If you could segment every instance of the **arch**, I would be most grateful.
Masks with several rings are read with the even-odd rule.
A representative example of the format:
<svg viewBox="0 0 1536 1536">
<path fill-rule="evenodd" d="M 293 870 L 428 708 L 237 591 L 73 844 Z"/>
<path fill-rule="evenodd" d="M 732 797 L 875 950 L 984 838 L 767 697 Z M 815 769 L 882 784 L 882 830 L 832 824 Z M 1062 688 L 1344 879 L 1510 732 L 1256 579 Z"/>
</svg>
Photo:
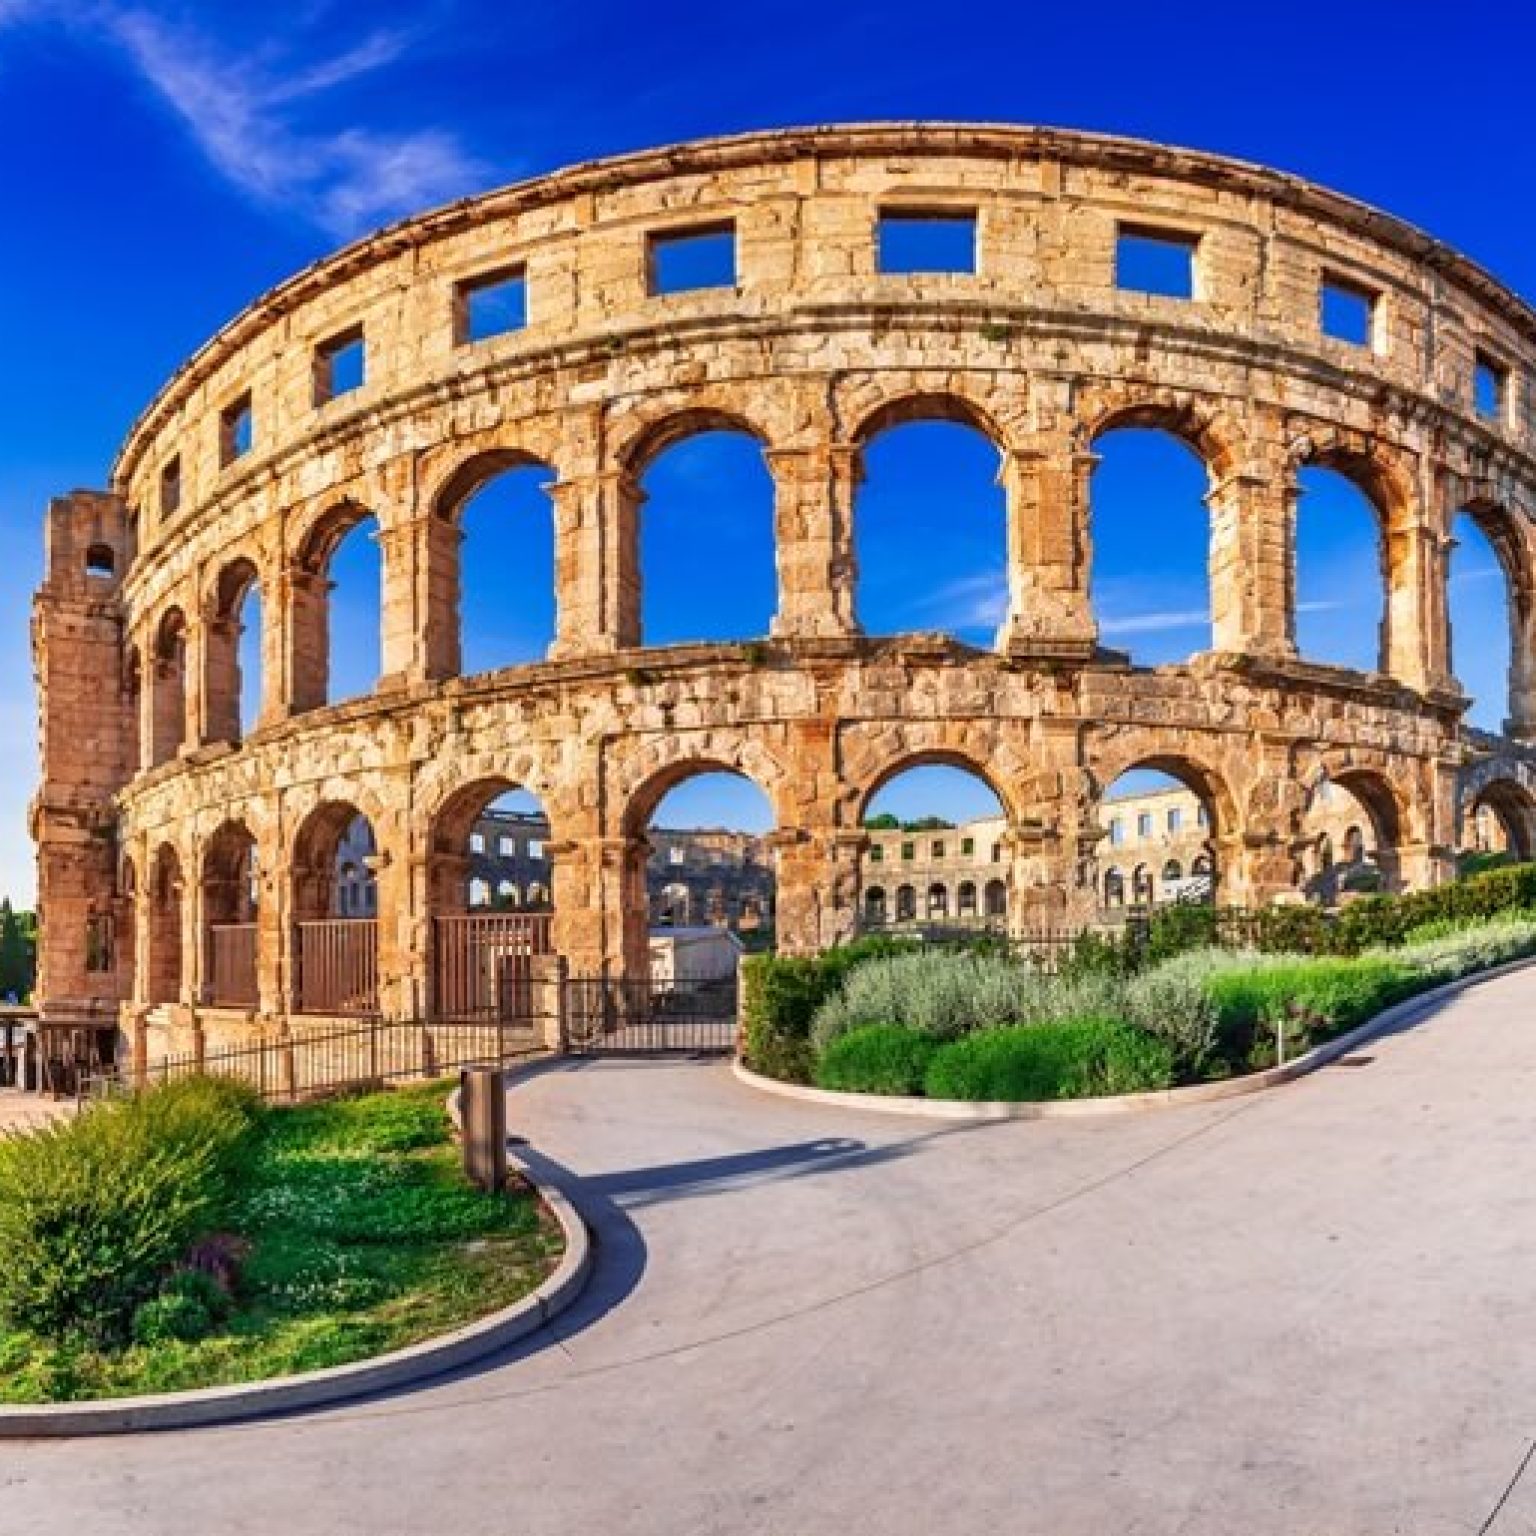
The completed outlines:
<svg viewBox="0 0 1536 1536">
<path fill-rule="evenodd" d="M 377 903 L 375 870 L 380 856 L 372 820 L 350 800 L 326 800 L 314 808 L 302 822 L 294 841 L 291 863 L 295 916 L 300 922 L 375 916 Z"/>
<path fill-rule="evenodd" d="M 1520 521 L 1506 506 L 1478 497 L 1461 507 L 1452 523 L 1452 546 L 1446 577 L 1448 664 L 1472 702 L 1465 721 L 1495 733 L 1504 731 L 1506 719 L 1522 725 L 1528 717 L 1532 664 L 1526 639 L 1536 617 L 1536 579 Z M 1500 601 L 1495 605 L 1489 581 L 1498 581 Z M 1479 559 L 1478 543 L 1486 547 L 1486 556 Z"/>
<path fill-rule="evenodd" d="M 188 626 L 182 608 L 172 606 L 162 615 L 155 629 L 152 648 L 150 765 L 155 766 L 169 761 L 178 754 L 187 737 L 187 656 Z"/>
<path fill-rule="evenodd" d="M 256 918 L 258 897 L 256 840 L 244 822 L 232 819 L 223 822 L 206 844 L 202 868 L 202 916 L 206 999 L 215 1006 L 254 1008 L 257 1002 L 257 949 Z"/>
<path fill-rule="evenodd" d="M 1165 885 L 1179 884 L 1181 899 L 1214 899 L 1216 867 L 1215 849 L 1240 824 L 1222 776 L 1186 753 L 1137 755 L 1134 751 L 1124 751 L 1096 774 L 1102 785 L 1095 811 L 1098 828 L 1097 858 L 1108 860 L 1119 879 L 1110 883 L 1107 872 L 1096 881 L 1103 906 L 1154 903 Z M 1210 890 L 1184 886 L 1186 868 L 1190 877 L 1210 880 Z M 1135 854 L 1128 885 L 1118 862 Z M 1117 821 L 1126 830 L 1121 844 L 1115 844 L 1113 828 Z"/>
<path fill-rule="evenodd" d="M 250 557 L 241 554 L 225 564 L 215 578 L 208 598 L 204 658 L 206 735 L 211 742 L 238 743 L 254 726 L 259 715 L 262 614 L 261 582 L 258 567 Z"/>
<path fill-rule="evenodd" d="M 883 762 L 855 792 L 854 807 L 855 818 L 860 825 L 868 821 L 873 803 L 899 779 L 916 770 L 931 768 L 953 769 L 981 783 L 996 802 L 999 815 L 1011 824 L 1014 819 L 1006 789 L 999 781 L 992 766 L 973 753 L 953 747 L 912 748 L 898 757 Z"/>
<path fill-rule="evenodd" d="M 1164 884 L 1171 884 L 1179 882 L 1183 879 L 1183 868 L 1177 859 L 1170 859 L 1164 865 L 1161 872 L 1161 879 Z"/>
<path fill-rule="evenodd" d="M 1506 852 L 1518 861 L 1530 861 L 1536 854 L 1536 798 L 1526 786 L 1512 778 L 1494 778 L 1485 783 L 1462 808 L 1460 843 L 1463 853 L 1492 854 Z M 1494 829 L 1478 824 L 1483 811 L 1490 815 L 1502 837 L 1503 847 L 1494 846 L 1499 838 L 1489 835 Z"/>
<path fill-rule="evenodd" d="M 948 920 L 949 912 L 949 889 L 943 882 L 933 882 L 928 887 L 926 895 L 925 914 L 928 919 Z"/>
<path fill-rule="evenodd" d="M 174 846 L 167 842 L 158 847 L 151 861 L 148 892 L 148 947 L 145 1001 L 153 1006 L 180 1002 L 184 980 L 182 912 L 184 896 L 181 860 Z"/>
<path fill-rule="evenodd" d="M 887 894 L 884 887 L 876 885 L 868 888 L 864 893 L 863 914 L 866 926 L 879 928 L 887 923 Z"/>
<path fill-rule="evenodd" d="M 1122 907 L 1125 903 L 1125 877 L 1119 867 L 1112 865 L 1104 871 L 1102 882 L 1102 898 L 1104 907 Z"/>
<path fill-rule="evenodd" d="M 1330 905 L 1346 894 L 1401 888 L 1400 850 L 1405 828 L 1403 802 L 1384 771 L 1346 763 L 1329 767 L 1311 787 L 1300 828 L 1316 852 L 1317 871 L 1305 885 L 1306 895 Z M 1330 862 L 1323 862 L 1322 838 L 1328 838 Z"/>
<path fill-rule="evenodd" d="M 1388 513 L 1371 488 L 1380 482 L 1364 475 L 1359 461 L 1348 455 L 1338 458 L 1314 458 L 1297 468 L 1293 539 L 1295 631 L 1299 654 L 1305 659 L 1371 672 L 1388 670 L 1391 569 Z"/>
<path fill-rule="evenodd" d="M 1202 462 L 1212 485 L 1238 471 L 1246 458 L 1242 430 L 1234 420 L 1198 400 L 1167 391 L 1159 395 L 1126 397 L 1117 393 L 1096 397 L 1091 394 L 1081 407 L 1078 439 L 1084 451 L 1092 453 L 1096 444 L 1110 433 L 1133 430 L 1159 432 L 1176 440 Z"/>
<path fill-rule="evenodd" d="M 896 893 L 895 916 L 897 922 L 915 921 L 917 914 L 917 892 L 914 886 L 904 883 L 898 887 Z"/>
<path fill-rule="evenodd" d="M 514 909 L 521 893 L 549 880 L 555 864 L 550 852 L 556 834 L 543 800 L 524 783 L 509 776 L 493 776 L 473 779 L 450 792 L 431 816 L 429 836 L 429 882 L 431 909 L 437 917 L 491 904 L 492 893 L 509 887 Z M 482 889 L 482 900 L 473 900 L 476 885 Z"/>
<path fill-rule="evenodd" d="M 779 606 L 776 525 L 776 488 L 761 434 L 750 428 L 725 424 L 719 412 L 692 412 L 660 422 L 642 444 L 625 487 L 628 537 L 638 569 L 637 642 L 652 645 L 749 640 L 768 634 Z M 711 580 L 711 572 L 730 571 L 729 584 Z"/>
<path fill-rule="evenodd" d="M 991 409 L 972 396 L 953 388 L 944 389 L 908 388 L 865 405 L 847 433 L 847 440 L 862 450 L 876 437 L 893 428 L 918 423 L 945 423 L 967 427 L 989 440 L 1001 455 L 1006 449 L 1006 431 Z"/>
<path fill-rule="evenodd" d="M 614 458 L 628 476 L 638 481 L 658 457 L 687 439 L 714 433 L 736 434 L 750 437 L 765 451 L 773 444 L 771 434 L 749 414 L 734 405 L 710 404 L 679 405 L 669 404 L 643 415 L 629 424 L 614 446 Z"/>
<path fill-rule="evenodd" d="M 426 646 L 433 676 L 471 675 L 543 659 L 555 644 L 559 620 L 554 487 L 559 474 L 546 459 L 518 447 L 497 447 L 479 451 L 450 471 L 433 498 L 426 528 L 429 597 Z"/>
<path fill-rule="evenodd" d="M 376 515 L 361 503 L 350 499 L 333 504 L 315 518 L 297 543 L 290 603 L 292 702 L 296 710 L 315 708 L 372 691 L 383 669 L 383 595 L 385 578 Z"/>
<path fill-rule="evenodd" d="M 940 630 L 979 646 L 990 645 L 1007 617 L 1009 518 L 1002 443 L 991 423 L 967 404 L 947 395 L 918 395 L 888 401 L 868 418 L 856 443 L 860 457 L 853 512 L 856 619 L 864 633 L 885 634 Z"/>
<path fill-rule="evenodd" d="M 1148 406 L 1126 406 L 1106 414 L 1089 439 L 1094 465 L 1089 483 L 1090 599 L 1100 638 L 1140 664 L 1180 663 L 1213 647 L 1216 540 L 1208 495 L 1223 472 L 1214 467 L 1211 455 L 1224 454 L 1180 414 Z M 1156 537 L 1147 537 L 1149 524 L 1157 527 Z"/>
<path fill-rule="evenodd" d="M 1143 862 L 1133 868 L 1131 882 L 1133 903 L 1139 906 L 1152 904 L 1155 898 L 1151 869 Z"/>
<path fill-rule="evenodd" d="M 956 916 L 962 919 L 974 919 L 978 914 L 978 893 L 976 883 L 970 879 L 959 882 L 956 894 Z"/>
<path fill-rule="evenodd" d="M 986 882 L 984 889 L 984 908 L 985 916 L 990 919 L 999 919 L 1006 918 L 1008 911 L 1008 894 L 1006 882 L 999 878 L 994 878 Z"/>
</svg>

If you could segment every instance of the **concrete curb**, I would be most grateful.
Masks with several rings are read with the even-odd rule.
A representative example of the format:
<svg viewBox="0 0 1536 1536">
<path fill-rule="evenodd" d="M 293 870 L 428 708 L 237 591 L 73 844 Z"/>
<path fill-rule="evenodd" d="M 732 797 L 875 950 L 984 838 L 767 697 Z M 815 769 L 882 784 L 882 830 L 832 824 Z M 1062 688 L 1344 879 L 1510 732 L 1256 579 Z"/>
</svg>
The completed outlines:
<svg viewBox="0 0 1536 1536">
<path fill-rule="evenodd" d="M 318 1407 L 368 1394 L 395 1391 L 441 1376 L 501 1350 L 539 1330 L 576 1300 L 590 1276 L 593 1258 L 589 1231 L 573 1204 L 556 1188 L 535 1178 L 530 1169 L 514 1156 L 511 1160 L 557 1219 L 565 1240 L 565 1251 L 554 1272 L 533 1292 L 515 1304 L 454 1331 L 384 1355 L 337 1367 L 272 1380 L 173 1393 L 62 1404 L 0 1405 L 0 1438 L 64 1437 L 211 1426 Z"/>
<path fill-rule="evenodd" d="M 921 1097 L 842 1092 L 783 1082 L 752 1071 L 737 1057 L 732 1068 L 739 1081 L 757 1090 L 808 1103 L 880 1113 L 956 1121 L 987 1121 L 1085 1118 L 1195 1105 L 1253 1094 L 1294 1081 L 1334 1061 L 1370 1039 L 1408 1022 L 1472 987 L 1536 964 L 1536 957 L 1531 955 L 1431 989 L 1383 1011 L 1359 1027 L 1280 1066 L 1236 1078 L 1142 1093 L 1073 1100 L 1020 1102 L 936 1100 Z"/>
</svg>

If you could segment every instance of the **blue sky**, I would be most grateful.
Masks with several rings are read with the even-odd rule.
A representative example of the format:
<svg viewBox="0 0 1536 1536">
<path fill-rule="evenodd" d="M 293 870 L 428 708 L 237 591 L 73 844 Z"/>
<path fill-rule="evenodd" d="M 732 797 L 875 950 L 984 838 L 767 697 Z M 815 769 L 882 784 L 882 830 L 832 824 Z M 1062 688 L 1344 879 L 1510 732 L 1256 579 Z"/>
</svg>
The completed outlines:
<svg viewBox="0 0 1536 1536">
<path fill-rule="evenodd" d="M 819 121 L 932 117 L 1042 122 L 1130 133 L 1244 156 L 1317 179 L 1403 215 L 1471 253 L 1524 293 L 1536 293 L 1536 248 L 1524 210 L 1536 205 L 1527 73 L 1536 23 L 1513 9 L 1499 14 L 1497 36 L 1468 13 L 1433 4 L 1292 5 L 1283 12 L 1194 2 L 1181 8 L 974 3 L 953 21 L 907 0 L 827 6 L 509 5 L 491 0 L 430 0 L 410 7 L 313 0 L 277 7 L 84 0 L 0 0 L 0 166 L 7 214 L 0 245 L 0 504 L 8 551 L 0 567 L 0 712 L 11 770 L 0 776 L 0 890 L 25 899 L 33 888 L 23 810 L 36 773 L 25 618 L 41 562 L 40 513 L 50 494 L 103 483 L 117 442 L 169 371 L 236 310 L 291 271 L 385 219 L 577 160 L 701 134 Z M 988 449 L 954 429 L 915 430 L 874 447 L 863 512 L 892 539 L 866 551 L 865 620 L 983 634 L 995 619 L 999 587 Z M 1149 516 L 1202 538 L 1167 445 L 1123 443 L 1099 470 L 1101 565 L 1095 580 L 1108 641 L 1155 661 L 1197 649 L 1205 600 L 1199 560 L 1175 539 L 1149 554 L 1139 535 Z M 730 557 L 745 576 L 690 621 L 717 632 L 761 615 L 772 595 L 749 556 L 761 522 L 760 471 L 747 444 L 707 440 L 654 470 L 646 538 L 652 569 L 685 579 L 666 550 L 707 517 L 714 558 Z M 1360 546 L 1345 536 L 1348 498 L 1333 487 L 1303 503 L 1302 635 L 1324 651 L 1369 649 L 1376 617 L 1359 599 Z M 1465 680 L 1488 700 L 1499 667 L 1487 551 L 1458 552 L 1457 636 Z M 520 576 L 548 566 L 536 487 L 510 483 L 487 492 L 483 516 Z M 487 654 L 529 644 L 549 615 L 509 590 L 471 595 L 472 625 L 488 627 Z M 954 540 L 909 584 L 913 526 L 937 506 L 966 509 Z M 665 575 L 655 575 L 647 633 L 670 639 Z M 366 676 L 367 658 L 347 657 L 342 675 Z"/>
</svg>

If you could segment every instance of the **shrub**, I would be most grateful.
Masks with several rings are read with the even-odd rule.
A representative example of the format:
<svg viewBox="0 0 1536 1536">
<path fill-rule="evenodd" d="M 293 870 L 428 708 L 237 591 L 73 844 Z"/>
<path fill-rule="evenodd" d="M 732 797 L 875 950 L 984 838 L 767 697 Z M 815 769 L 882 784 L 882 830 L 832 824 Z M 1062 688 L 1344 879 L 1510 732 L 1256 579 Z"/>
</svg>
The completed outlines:
<svg viewBox="0 0 1536 1536">
<path fill-rule="evenodd" d="M 1202 977 L 1187 968 L 1155 968 L 1131 980 L 1126 991 L 1126 1010 L 1129 1020 L 1150 1036 L 1167 1044 L 1176 1074 L 1186 1080 L 1201 1076 L 1215 1049 L 1219 1023 L 1218 1010 Z"/>
<path fill-rule="evenodd" d="M 1454 980 L 1536 952 L 1536 918 L 1507 913 L 1474 926 L 1448 918 L 1413 929 L 1401 946 L 1372 952 L 1375 958 L 1388 959 L 1421 972 L 1426 978 L 1438 981 Z"/>
<path fill-rule="evenodd" d="M 754 1070 L 786 1081 L 810 1083 L 815 1054 L 809 1037 L 815 1011 L 853 969 L 871 959 L 912 951 L 912 944 L 896 939 L 868 938 L 833 949 L 818 957 L 751 956 L 742 965 L 743 991 L 742 1007 L 744 1060 Z"/>
<path fill-rule="evenodd" d="M 131 1331 L 133 1342 L 143 1346 L 152 1346 L 172 1341 L 189 1342 L 206 1336 L 214 1327 L 215 1319 L 206 1306 L 195 1296 L 180 1291 L 173 1291 L 152 1298 L 139 1305 L 133 1313 Z"/>
<path fill-rule="evenodd" d="M 924 1087 L 930 1097 L 985 1101 L 1041 1101 L 1131 1092 L 1168 1087 L 1173 1077 L 1172 1055 L 1166 1044 L 1114 1020 L 1079 1020 L 1073 1022 L 984 1031 L 939 1047 L 925 1074 Z"/>
<path fill-rule="evenodd" d="M 905 1026 L 877 1025 L 851 1030 L 831 1042 L 820 1056 L 815 1066 L 815 1081 L 819 1087 L 849 1092 L 909 1095 L 921 1093 L 927 1068 L 940 1043 L 936 1039 Z"/>
<path fill-rule="evenodd" d="M 135 1309 L 155 1292 L 164 1273 L 226 1212 L 231 1171 L 244 1153 L 254 1120 L 249 1096 L 235 1087 L 198 1082 L 160 1088 L 90 1108 L 76 1118 L 0 1140 L 0 1315 L 17 1327 L 55 1338 L 75 1332 L 105 1342 L 127 1333 Z"/>
</svg>

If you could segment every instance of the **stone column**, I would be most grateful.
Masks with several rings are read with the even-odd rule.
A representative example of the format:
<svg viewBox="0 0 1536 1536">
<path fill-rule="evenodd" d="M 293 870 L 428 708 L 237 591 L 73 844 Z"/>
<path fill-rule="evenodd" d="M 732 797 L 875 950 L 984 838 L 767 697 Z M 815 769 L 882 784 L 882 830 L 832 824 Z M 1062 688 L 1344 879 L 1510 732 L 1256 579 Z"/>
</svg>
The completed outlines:
<svg viewBox="0 0 1536 1536">
<path fill-rule="evenodd" d="M 789 639 L 842 638 L 858 632 L 854 611 L 855 561 L 853 542 L 853 500 L 862 472 L 859 448 L 845 444 L 829 444 L 810 448 L 765 450 L 765 458 L 773 477 L 775 489 L 775 538 L 778 575 L 778 608 L 770 630 L 775 637 Z"/>
<path fill-rule="evenodd" d="M 1211 516 L 1209 569 L 1212 613 L 1212 646 L 1215 651 L 1273 658 L 1295 656 L 1295 574 L 1294 541 L 1296 488 L 1289 475 L 1246 469 L 1226 475 L 1212 485 L 1205 499 Z"/>
<path fill-rule="evenodd" d="M 421 636 L 417 663 L 425 680 L 440 680 L 458 676 L 462 670 L 462 562 L 463 530 L 457 516 L 427 515 L 417 524 L 416 541 L 421 615 Z"/>
<path fill-rule="evenodd" d="M 1387 601 L 1382 650 L 1388 675 L 1418 692 L 1449 689 L 1452 682 L 1448 669 L 1448 642 L 1444 598 L 1447 543 L 1436 530 L 1421 522 L 1386 532 Z"/>
<path fill-rule="evenodd" d="M 552 844 L 548 851 L 553 862 L 554 948 L 567 959 L 572 977 L 644 975 L 648 972 L 648 906 L 645 895 L 645 867 L 650 847 L 644 838 L 587 834 Z"/>
<path fill-rule="evenodd" d="M 1536 600 L 1513 589 L 1508 593 L 1512 612 L 1511 659 L 1509 677 L 1508 717 L 1504 724 L 1505 735 L 1526 742 L 1536 741 Z"/>
<path fill-rule="evenodd" d="M 201 708 L 202 730 L 199 740 L 205 743 L 235 743 L 240 739 L 241 731 L 238 660 L 238 624 L 230 617 L 205 616 L 200 627 L 201 666 L 197 669 L 201 687 Z"/>
<path fill-rule="evenodd" d="M 563 479 L 548 488 L 554 510 L 556 556 L 556 638 L 550 653 L 552 659 L 591 654 L 603 654 L 640 644 L 640 587 L 638 519 L 644 496 L 637 480 L 625 469 Z"/>
<path fill-rule="evenodd" d="M 266 1017 L 288 1015 L 293 994 L 293 915 L 286 867 L 276 837 L 257 846 L 256 975 L 259 1014 Z"/>
<path fill-rule="evenodd" d="M 393 817 L 375 829 L 377 852 L 367 860 L 377 887 L 377 952 L 379 1009 L 384 1018 L 398 1020 L 421 1017 L 425 999 L 425 954 L 416 947 L 415 905 L 412 888 L 412 860 L 404 854 L 405 819 Z"/>
<path fill-rule="evenodd" d="M 423 603 L 417 601 L 426 584 L 427 518 L 418 518 L 379 527 L 375 536 L 381 552 L 380 603 L 381 626 L 380 671 L 377 688 L 381 691 L 403 688 L 428 676 L 425 655 L 427 636 Z"/>
<path fill-rule="evenodd" d="M 322 573 L 291 569 L 275 582 L 271 616 L 268 625 L 268 660 L 263 722 L 278 720 L 324 706 L 328 689 L 328 581 Z"/>
<path fill-rule="evenodd" d="M 1007 504 L 1009 608 L 996 640 L 998 650 L 1020 655 L 1088 657 L 1098 641 L 1090 593 L 1091 541 L 1089 484 L 1097 456 L 1077 448 L 1074 435 L 1066 426 L 1039 432 L 1005 454 L 1000 473 Z"/>
<path fill-rule="evenodd" d="M 815 954 L 853 938 L 857 932 L 861 861 L 869 841 L 863 830 L 824 826 L 781 830 L 769 834 L 765 840 L 774 857 L 776 890 L 776 947 L 784 954 Z"/>
</svg>

